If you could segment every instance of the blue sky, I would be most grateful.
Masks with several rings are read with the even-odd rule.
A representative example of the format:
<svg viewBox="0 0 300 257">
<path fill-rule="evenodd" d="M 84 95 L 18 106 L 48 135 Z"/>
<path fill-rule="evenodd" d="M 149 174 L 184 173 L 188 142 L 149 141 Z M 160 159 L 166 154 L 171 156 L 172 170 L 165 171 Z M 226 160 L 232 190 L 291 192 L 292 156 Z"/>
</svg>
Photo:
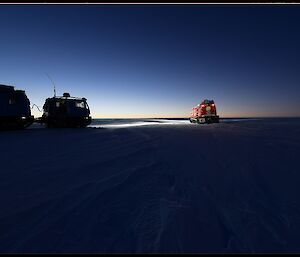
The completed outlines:
<svg viewBox="0 0 300 257">
<path fill-rule="evenodd" d="M 187 117 L 192 107 L 206 98 L 215 100 L 220 116 L 226 117 L 237 116 L 245 117 L 278 116 L 300 116 L 300 49 L 300 6 L 294 5 L 0 5 L 0 83 L 13 85 L 20 89 L 25 89 L 32 103 L 42 106 L 46 98 L 53 95 L 53 87 L 46 74 L 47 72 L 57 85 L 57 94 L 62 95 L 65 91 L 74 96 L 87 97 L 93 117 L 105 118 L 172 117 Z M 33 114 L 38 117 L 42 114 L 34 109 Z"/>
</svg>

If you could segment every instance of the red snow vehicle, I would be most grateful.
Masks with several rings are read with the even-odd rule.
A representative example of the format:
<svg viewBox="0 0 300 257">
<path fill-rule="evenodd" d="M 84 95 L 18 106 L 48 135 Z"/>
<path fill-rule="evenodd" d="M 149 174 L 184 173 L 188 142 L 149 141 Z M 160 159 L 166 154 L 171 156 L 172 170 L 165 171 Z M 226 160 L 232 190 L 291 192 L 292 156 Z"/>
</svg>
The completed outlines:
<svg viewBox="0 0 300 257">
<path fill-rule="evenodd" d="M 213 100 L 209 100 L 205 99 L 202 103 L 193 108 L 191 113 L 190 120 L 191 123 L 196 123 L 200 124 L 207 123 L 218 123 L 219 121 L 219 117 L 217 114 L 216 110 L 216 106 Z"/>
</svg>

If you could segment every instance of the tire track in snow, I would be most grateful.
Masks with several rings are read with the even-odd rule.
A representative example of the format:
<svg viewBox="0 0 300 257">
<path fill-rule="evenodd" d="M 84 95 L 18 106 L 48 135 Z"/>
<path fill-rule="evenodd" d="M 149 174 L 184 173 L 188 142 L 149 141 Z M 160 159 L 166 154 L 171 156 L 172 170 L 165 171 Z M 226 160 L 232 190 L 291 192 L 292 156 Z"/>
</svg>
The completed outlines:
<svg viewBox="0 0 300 257">
<path fill-rule="evenodd" d="M 145 159 L 146 163 L 141 166 L 136 168 L 131 171 L 126 170 L 115 174 L 112 176 L 101 179 L 96 182 L 99 187 L 101 183 L 109 182 L 108 181 L 113 179 L 120 180 L 120 175 L 125 173 L 126 177 L 122 181 L 118 181 L 117 184 L 113 185 L 115 191 L 121 184 L 125 183 L 126 179 L 133 173 L 151 166 L 155 165 L 155 162 L 149 160 L 150 155 L 145 155 L 149 158 Z M 81 206 L 83 202 L 87 205 L 87 202 L 92 202 L 99 194 L 97 196 L 97 188 L 95 188 L 94 193 L 90 192 L 85 198 L 81 198 L 78 202 L 70 206 L 66 209 L 64 209 L 64 212 L 67 213 L 69 212 L 77 206 Z M 140 150 L 133 151 L 122 156 L 127 161 L 132 155 L 132 163 L 135 163 L 136 154 L 139 154 L 140 151 L 143 157 L 143 151 L 148 151 L 149 148 L 141 147 L 139 146 Z M 47 201 L 50 203 L 60 201 L 65 202 L 64 198 L 70 193 L 66 193 L 62 196 L 58 195 L 57 198 L 53 198 Z M 37 223 L 32 227 L 37 227 L 42 228 L 33 233 L 32 238 L 48 228 L 44 227 L 43 229 L 43 224 Z M 54 213 L 57 208 L 57 204 L 52 205 L 52 207 L 47 209 L 49 214 Z M 55 224 L 55 223 L 59 218 L 59 214 L 56 219 L 52 217 L 53 221 L 51 222 L 47 221 L 47 227 L 50 228 L 51 224 Z M 14 248 L 17 249 L 21 247 L 21 245 L 25 245 L 25 241 L 19 242 L 21 243 Z M 93 181 L 89 181 L 84 183 L 88 185 Z M 130 166 L 128 162 L 124 167 Z M 75 187 L 74 190 L 81 188 L 79 187 Z M 68 190 L 72 192 L 73 188 Z M 121 156 L 120 161 L 123 161 Z M 28 238 L 27 241 L 31 239 Z M 30 212 L 30 208 L 28 211 Z"/>
</svg>

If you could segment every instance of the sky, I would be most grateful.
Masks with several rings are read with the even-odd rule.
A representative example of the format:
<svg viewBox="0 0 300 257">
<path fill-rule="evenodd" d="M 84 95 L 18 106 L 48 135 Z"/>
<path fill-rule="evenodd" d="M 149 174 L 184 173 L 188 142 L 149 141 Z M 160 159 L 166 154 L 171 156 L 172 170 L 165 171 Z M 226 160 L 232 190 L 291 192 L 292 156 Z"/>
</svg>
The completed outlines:
<svg viewBox="0 0 300 257">
<path fill-rule="evenodd" d="M 45 5 L 0 5 L 0 84 L 14 85 L 18 89 L 24 89 L 32 104 L 42 107 L 46 98 L 53 96 L 53 86 L 46 74 L 50 76 L 56 85 L 57 96 L 67 92 L 74 96 L 87 98 L 93 118 L 142 118 L 165 117 L 188 117 L 192 108 L 205 99 L 214 99 L 220 117 L 265 117 L 300 116 L 300 5 L 143 5 Z M 32 112 L 35 117 L 39 117 L 43 114 L 34 107 Z"/>
</svg>

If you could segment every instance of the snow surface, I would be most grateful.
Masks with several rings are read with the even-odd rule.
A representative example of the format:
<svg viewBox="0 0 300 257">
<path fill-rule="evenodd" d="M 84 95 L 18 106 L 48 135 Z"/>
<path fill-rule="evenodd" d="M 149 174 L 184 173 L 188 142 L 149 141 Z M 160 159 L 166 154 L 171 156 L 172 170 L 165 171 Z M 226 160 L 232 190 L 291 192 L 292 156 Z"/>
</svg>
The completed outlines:
<svg viewBox="0 0 300 257">
<path fill-rule="evenodd" d="M 298 163 L 300 151 L 300 119 L 260 119 L 256 120 L 238 120 L 207 125 L 190 124 L 186 121 L 157 120 L 153 122 L 138 121 L 136 126 L 123 121 L 123 126 L 93 125 L 86 129 L 47 129 L 35 125 L 23 131 L 0 131 L 1 162 L 0 181 L 0 253 L 86 253 L 99 252 L 114 253 L 140 252 L 191 253 L 216 252 L 300 252 L 300 172 Z"/>
</svg>

